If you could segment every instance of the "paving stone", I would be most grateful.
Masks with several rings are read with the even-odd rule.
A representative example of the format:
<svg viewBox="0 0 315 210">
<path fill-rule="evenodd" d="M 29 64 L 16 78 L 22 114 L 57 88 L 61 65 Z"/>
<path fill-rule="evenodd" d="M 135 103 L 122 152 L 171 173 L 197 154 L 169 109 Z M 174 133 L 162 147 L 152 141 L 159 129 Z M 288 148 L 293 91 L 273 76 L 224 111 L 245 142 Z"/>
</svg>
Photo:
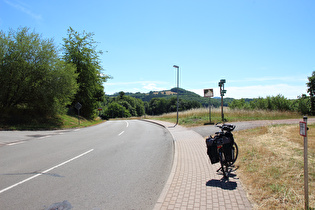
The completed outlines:
<svg viewBox="0 0 315 210">
<path fill-rule="evenodd" d="M 246 195 L 246 193 L 235 171 L 231 171 L 228 181 L 224 179 L 222 173 L 216 172 L 219 167 L 220 169 L 220 164 L 211 164 L 207 155 L 205 140 L 202 136 L 192 130 L 183 127 L 178 125 L 174 127 L 174 125 L 170 123 L 162 121 L 154 121 L 154 122 L 163 126 L 172 134 L 175 142 L 175 152 L 174 163 L 171 175 L 154 209 L 156 210 L 163 209 L 247 209 L 251 209 L 253 208 Z"/>
</svg>

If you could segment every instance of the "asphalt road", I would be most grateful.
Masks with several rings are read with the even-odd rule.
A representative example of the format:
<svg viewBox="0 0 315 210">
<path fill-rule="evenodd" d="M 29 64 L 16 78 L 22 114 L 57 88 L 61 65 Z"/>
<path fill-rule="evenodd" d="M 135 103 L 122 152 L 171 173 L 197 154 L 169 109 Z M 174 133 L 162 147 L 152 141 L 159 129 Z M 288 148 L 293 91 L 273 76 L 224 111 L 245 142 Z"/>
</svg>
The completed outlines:
<svg viewBox="0 0 315 210">
<path fill-rule="evenodd" d="M 129 121 L 109 121 L 96 126 L 80 129 L 60 131 L 13 131 L 0 131 L 0 209 L 49 209 L 49 207 L 65 206 L 75 209 L 152 209 L 160 194 L 170 173 L 173 159 L 173 139 L 166 129 L 154 124 L 137 120 Z"/>
</svg>

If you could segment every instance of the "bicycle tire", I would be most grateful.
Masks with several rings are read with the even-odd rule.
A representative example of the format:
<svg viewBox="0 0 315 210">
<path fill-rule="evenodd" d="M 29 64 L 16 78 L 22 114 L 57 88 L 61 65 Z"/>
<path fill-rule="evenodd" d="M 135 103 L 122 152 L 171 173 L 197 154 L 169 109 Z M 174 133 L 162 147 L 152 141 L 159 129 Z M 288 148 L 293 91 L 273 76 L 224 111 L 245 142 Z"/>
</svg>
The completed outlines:
<svg viewBox="0 0 315 210">
<path fill-rule="evenodd" d="M 228 179 L 228 164 L 225 159 L 224 154 L 221 150 L 219 153 L 220 162 L 221 166 L 221 170 L 223 174 L 224 178 Z"/>
<path fill-rule="evenodd" d="M 230 166 L 234 164 L 237 159 L 238 155 L 238 147 L 236 143 L 234 141 L 232 148 L 233 152 L 232 153 L 233 157 L 231 162 L 228 162 L 228 166 Z"/>
</svg>

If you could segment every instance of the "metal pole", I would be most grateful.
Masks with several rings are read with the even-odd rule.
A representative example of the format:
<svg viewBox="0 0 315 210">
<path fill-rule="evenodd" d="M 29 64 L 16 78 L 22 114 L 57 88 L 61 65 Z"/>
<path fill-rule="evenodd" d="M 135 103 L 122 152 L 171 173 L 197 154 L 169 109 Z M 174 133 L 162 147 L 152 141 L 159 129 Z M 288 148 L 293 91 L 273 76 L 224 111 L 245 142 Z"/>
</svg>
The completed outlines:
<svg viewBox="0 0 315 210">
<path fill-rule="evenodd" d="M 305 201 L 305 209 L 308 210 L 309 208 L 309 204 L 308 187 L 308 156 L 307 147 L 308 149 L 307 142 L 307 117 L 305 116 L 304 115 L 303 120 L 306 124 L 306 132 L 304 138 L 304 185 Z"/>
<path fill-rule="evenodd" d="M 222 86 L 220 86 L 221 100 L 221 112 L 222 122 L 224 122 L 224 118 L 223 109 L 223 99 Z M 224 85 L 223 83 L 222 85 Z"/>
<path fill-rule="evenodd" d="M 177 69 L 177 121 L 175 125 L 175 127 L 178 123 L 178 111 L 179 107 L 178 109 L 179 105 L 179 66 L 173 65 L 173 67 Z"/>
<path fill-rule="evenodd" d="M 178 123 L 178 116 L 179 102 L 179 68 L 177 68 L 177 125 Z"/>
<path fill-rule="evenodd" d="M 210 102 L 211 97 L 209 97 L 209 122 L 211 125 L 211 100 Z"/>
</svg>

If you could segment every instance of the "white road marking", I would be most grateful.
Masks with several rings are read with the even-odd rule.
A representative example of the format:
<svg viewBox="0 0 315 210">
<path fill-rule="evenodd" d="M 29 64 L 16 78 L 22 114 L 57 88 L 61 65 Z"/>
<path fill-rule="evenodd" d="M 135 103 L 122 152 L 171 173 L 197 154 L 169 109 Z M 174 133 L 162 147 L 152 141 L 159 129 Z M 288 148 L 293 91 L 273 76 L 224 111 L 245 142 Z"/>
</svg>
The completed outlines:
<svg viewBox="0 0 315 210">
<path fill-rule="evenodd" d="M 15 142 L 7 144 L 9 146 L 11 146 L 19 144 L 24 143 L 24 141 L 18 141 L 20 142 Z"/>
<path fill-rule="evenodd" d="M 122 132 L 118 134 L 118 136 L 122 135 L 124 132 L 123 130 Z"/>
<path fill-rule="evenodd" d="M 77 156 L 62 163 L 55 166 L 40 173 L 26 179 L 22 181 L 8 187 L 4 189 L 0 190 L 0 194 L 17 186 L 31 180 L 48 172 L 59 167 L 68 163 L 85 155 L 93 151 L 95 149 L 92 149 L 88 151 Z"/>
<path fill-rule="evenodd" d="M 125 126 L 128 127 L 129 127 L 129 125 L 128 121 L 125 121 L 127 125 Z"/>
<path fill-rule="evenodd" d="M 48 136 L 39 137 L 39 139 L 42 139 L 52 137 L 51 135 L 46 135 Z"/>
</svg>

